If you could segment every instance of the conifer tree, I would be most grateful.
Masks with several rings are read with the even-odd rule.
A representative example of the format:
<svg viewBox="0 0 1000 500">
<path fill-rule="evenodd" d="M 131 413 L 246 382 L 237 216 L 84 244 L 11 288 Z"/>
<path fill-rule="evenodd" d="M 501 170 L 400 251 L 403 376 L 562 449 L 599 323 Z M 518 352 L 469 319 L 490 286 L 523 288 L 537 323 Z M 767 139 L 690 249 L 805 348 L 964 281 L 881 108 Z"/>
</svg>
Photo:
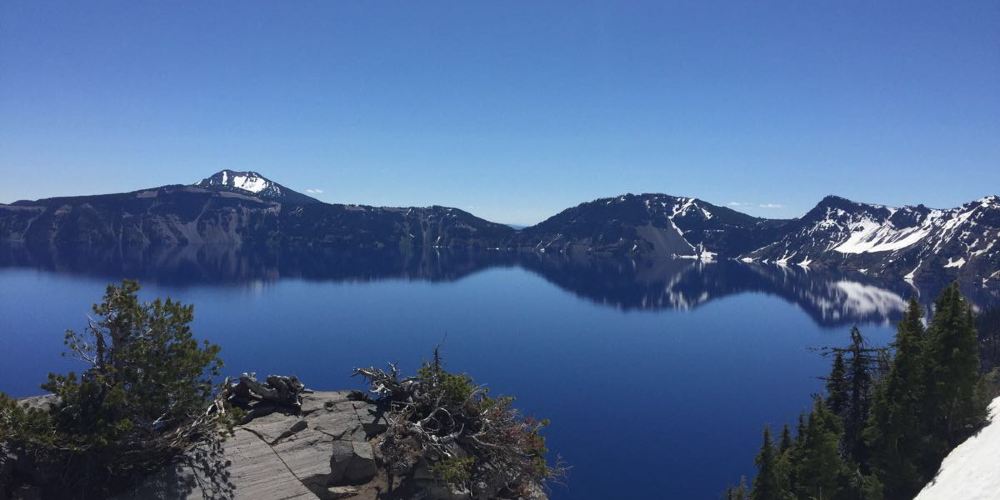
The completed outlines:
<svg viewBox="0 0 1000 500">
<path fill-rule="evenodd" d="M 836 350 L 833 364 L 830 375 L 826 380 L 827 399 L 826 400 L 828 408 L 835 414 L 843 418 L 845 415 L 848 404 L 849 387 L 847 383 L 847 376 L 843 352 Z"/>
<path fill-rule="evenodd" d="M 784 424 L 778 450 L 778 463 L 777 467 L 779 482 L 779 488 L 786 498 L 795 498 L 792 494 L 794 482 L 793 472 L 794 450 L 795 443 L 791 435 L 789 424 Z"/>
<path fill-rule="evenodd" d="M 741 477 L 738 485 L 727 488 L 722 497 L 723 500 L 747 500 L 749 496 L 748 489 L 746 483 L 746 476 Z"/>
<path fill-rule="evenodd" d="M 781 490 L 780 468 L 776 451 L 773 444 L 769 427 L 765 427 L 763 433 L 763 440 L 761 448 L 755 460 L 758 472 L 753 482 L 753 486 L 750 495 L 750 500 L 776 500 L 781 498 L 785 495 Z"/>
<path fill-rule="evenodd" d="M 804 413 L 800 413 L 798 417 L 797 426 L 797 431 L 795 439 L 795 444 L 796 446 L 800 445 L 803 438 L 805 434 L 806 426 L 806 416 Z"/>
<path fill-rule="evenodd" d="M 926 378 L 925 421 L 929 427 L 930 453 L 923 472 L 929 476 L 935 473 L 940 462 L 948 452 L 967 438 L 979 428 L 985 420 L 987 412 L 985 401 L 978 393 L 980 363 L 978 342 L 971 308 L 961 295 L 956 282 L 945 289 L 935 303 L 935 311 L 927 332 Z"/>
<path fill-rule="evenodd" d="M 854 327 L 851 331 L 851 344 L 846 351 L 849 355 L 849 366 L 847 374 L 848 402 L 843 417 L 843 449 L 848 459 L 858 464 L 863 468 L 867 467 L 868 459 L 868 450 L 863 438 L 863 432 L 869 416 L 873 375 L 873 366 L 878 360 L 872 355 L 879 350 L 867 347 L 865 340 L 858 328 Z"/>
<path fill-rule="evenodd" d="M 783 427 L 781 436 L 779 444 L 779 453 L 784 454 L 788 452 L 793 445 L 793 441 L 788 424 L 785 424 Z"/>
<path fill-rule="evenodd" d="M 915 299 L 911 299 L 906 314 L 898 325 L 894 344 L 895 354 L 888 375 L 879 383 L 875 394 L 868 426 L 865 431 L 865 437 L 871 451 L 871 462 L 873 468 L 884 484 L 885 498 L 890 499 L 912 499 L 928 480 L 920 472 L 920 458 L 926 454 L 924 437 L 926 430 L 921 419 L 924 375 L 924 349 L 925 337 L 922 308 Z"/>
<path fill-rule="evenodd" d="M 816 398 L 812 412 L 807 421 L 804 434 L 800 439 L 800 443 L 796 448 L 794 468 L 796 481 L 794 492 L 797 498 L 832 499 L 837 498 L 841 491 L 847 469 L 839 452 L 839 444 L 843 431 L 840 419 L 830 411 L 820 398 Z"/>
</svg>

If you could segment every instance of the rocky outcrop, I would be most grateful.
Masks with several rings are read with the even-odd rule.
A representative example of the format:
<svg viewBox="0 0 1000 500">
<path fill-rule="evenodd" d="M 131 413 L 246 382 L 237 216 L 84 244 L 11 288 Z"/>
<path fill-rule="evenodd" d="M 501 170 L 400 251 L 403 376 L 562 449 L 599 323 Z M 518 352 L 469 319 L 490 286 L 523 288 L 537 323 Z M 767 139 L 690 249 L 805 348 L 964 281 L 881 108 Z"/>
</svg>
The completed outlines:
<svg viewBox="0 0 1000 500">
<path fill-rule="evenodd" d="M 467 492 L 457 492 L 441 483 L 424 467 L 403 483 L 391 490 L 372 440 L 386 429 L 386 423 L 376 404 L 359 399 L 356 392 L 308 392 L 301 397 L 301 410 L 296 414 L 277 411 L 259 416 L 234 428 L 233 435 L 221 443 L 220 449 L 194 450 L 173 465 L 145 479 L 137 487 L 116 498 L 120 500 L 163 499 L 332 499 L 349 498 L 357 500 L 393 499 L 438 499 L 473 500 Z M 530 495 L 530 500 L 543 500 L 547 497 L 540 487 Z"/>
<path fill-rule="evenodd" d="M 294 377 L 269 376 L 265 382 L 258 382 L 253 374 L 243 374 L 238 382 L 230 383 L 220 397 L 245 411 L 245 418 L 224 440 L 207 440 L 163 468 L 137 480 L 134 486 L 113 498 L 120 500 L 142 500 L 152 498 L 172 500 L 218 499 L 349 499 L 362 500 L 388 499 L 455 500 L 474 500 L 469 492 L 455 490 L 444 483 L 423 463 L 405 477 L 390 479 L 377 446 L 388 427 L 382 408 L 358 391 L 313 392 Z M 10 494 L 12 499 L 21 500 L 64 497 L 44 489 L 44 475 L 33 474 L 34 468 L 29 461 L 12 454 L 0 453 L 0 486 L 15 474 L 20 477 Z M 53 395 L 21 399 L 26 406 L 45 409 L 55 401 Z M 541 488 L 532 488 L 525 500 L 545 500 L 547 496 Z"/>
<path fill-rule="evenodd" d="M 341 391 L 304 394 L 299 414 L 288 414 L 277 411 L 256 418 L 235 428 L 233 435 L 223 442 L 217 453 L 206 450 L 194 451 L 176 464 L 150 477 L 139 486 L 118 498 L 123 500 L 154 498 L 181 499 L 222 498 L 247 499 L 322 499 L 339 498 L 374 499 L 387 490 L 383 474 L 378 474 L 374 451 L 368 438 L 381 427 L 376 406 L 366 401 L 351 400 L 350 393 Z"/>
</svg>

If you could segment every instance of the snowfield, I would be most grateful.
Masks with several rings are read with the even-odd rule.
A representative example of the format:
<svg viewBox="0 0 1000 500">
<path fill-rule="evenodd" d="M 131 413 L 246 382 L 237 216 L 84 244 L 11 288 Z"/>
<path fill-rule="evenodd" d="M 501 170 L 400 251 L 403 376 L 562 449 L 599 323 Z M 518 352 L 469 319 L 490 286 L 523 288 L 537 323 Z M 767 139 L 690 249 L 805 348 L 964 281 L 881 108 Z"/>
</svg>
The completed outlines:
<svg viewBox="0 0 1000 500">
<path fill-rule="evenodd" d="M 990 404 L 991 423 L 978 433 L 954 449 L 944 460 L 936 478 L 919 493 L 915 500 L 1000 500 L 1000 396 Z"/>
<path fill-rule="evenodd" d="M 228 177 L 228 172 L 223 172 L 223 177 L 222 184 L 254 193 L 259 193 L 270 186 L 271 183 L 254 172 L 249 172 L 245 175 L 235 174 L 230 183 Z"/>
<path fill-rule="evenodd" d="M 868 219 L 864 219 L 850 225 L 850 237 L 833 250 L 843 253 L 854 253 L 883 252 L 899 250 L 918 243 L 931 233 L 936 219 L 940 217 L 940 211 L 934 211 L 927 217 L 927 221 L 920 226 L 899 230 L 895 228 L 889 222 L 881 223 Z"/>
</svg>

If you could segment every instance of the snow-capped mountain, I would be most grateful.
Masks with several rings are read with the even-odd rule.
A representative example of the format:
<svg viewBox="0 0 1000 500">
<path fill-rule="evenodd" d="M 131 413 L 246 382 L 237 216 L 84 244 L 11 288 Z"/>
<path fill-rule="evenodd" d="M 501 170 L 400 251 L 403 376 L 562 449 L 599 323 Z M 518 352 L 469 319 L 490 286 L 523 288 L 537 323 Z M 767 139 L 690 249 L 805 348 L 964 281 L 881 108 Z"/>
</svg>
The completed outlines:
<svg viewBox="0 0 1000 500">
<path fill-rule="evenodd" d="M 152 250 L 191 245 L 299 245 L 359 249 L 456 247 L 465 248 L 495 248 L 509 241 L 514 230 L 504 225 L 486 221 L 459 209 L 438 206 L 403 208 L 323 203 L 291 190 L 256 173 L 227 171 L 217 173 L 195 185 L 169 185 L 126 193 L 52 198 L 0 205 L 0 243 L 12 243 L 36 249 L 55 247 L 75 251 L 85 247 Z"/>
<path fill-rule="evenodd" d="M 821 266 L 855 270 L 872 275 L 899 275 L 910 281 L 932 281 L 977 276 L 984 281 L 997 280 L 1000 267 L 1000 197 L 991 196 L 950 209 L 930 209 L 922 205 L 896 208 L 855 202 L 829 195 L 803 217 L 787 225 L 783 235 L 773 242 L 742 256 L 746 260 L 775 263 L 782 265 Z"/>
<path fill-rule="evenodd" d="M 897 208 L 856 202 L 829 195 L 800 219 L 776 220 L 756 218 L 694 198 L 656 194 L 628 195 L 603 198 L 568 209 L 535 226 L 524 229 L 517 235 L 516 246 L 540 252 L 549 252 L 692 258 L 707 261 L 730 258 L 757 263 L 854 271 L 874 277 L 902 279 L 934 285 L 955 279 L 981 287 L 1000 287 L 1000 197 L 991 196 L 951 209 L 931 209 L 922 205 Z"/>
<path fill-rule="evenodd" d="M 991 196 L 951 209 L 931 209 L 922 205 L 894 208 L 828 196 L 800 219 L 782 220 L 758 218 L 694 198 L 657 194 L 629 194 L 587 202 L 563 211 L 534 226 L 516 230 L 451 207 L 392 208 L 323 203 L 252 172 L 223 170 L 191 186 L 174 185 L 119 194 L 54 198 L 0 205 L 0 241 L 40 245 L 162 246 L 196 244 L 296 244 L 360 248 L 462 248 L 651 259 L 678 258 L 707 262 L 730 259 L 773 265 L 855 272 L 874 278 L 901 280 L 933 286 L 956 279 L 968 286 L 1000 291 L 1000 197 Z"/>
<path fill-rule="evenodd" d="M 546 252 L 584 251 L 599 254 L 637 254 L 671 256 L 709 260 L 719 257 L 733 257 L 772 242 L 785 222 L 757 218 L 695 198 L 656 194 L 627 194 L 616 197 L 599 199 L 565 210 L 535 226 L 524 229 L 518 236 L 519 246 Z"/>
<path fill-rule="evenodd" d="M 257 172 L 249 171 L 235 171 L 227 169 L 216 173 L 195 184 L 195 186 L 208 189 L 230 191 L 249 195 L 266 200 L 292 204 L 301 204 L 320 203 L 316 199 L 290 189 L 266 178 Z"/>
</svg>

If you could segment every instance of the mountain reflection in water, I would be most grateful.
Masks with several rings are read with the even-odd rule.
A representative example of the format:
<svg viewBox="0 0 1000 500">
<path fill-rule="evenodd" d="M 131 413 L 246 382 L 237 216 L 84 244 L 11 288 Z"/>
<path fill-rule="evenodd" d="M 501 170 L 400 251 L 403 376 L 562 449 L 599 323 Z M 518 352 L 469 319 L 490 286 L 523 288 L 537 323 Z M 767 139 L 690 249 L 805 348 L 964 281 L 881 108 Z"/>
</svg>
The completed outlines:
<svg viewBox="0 0 1000 500">
<path fill-rule="evenodd" d="M 231 286 L 293 278 L 313 281 L 362 282 L 382 280 L 413 280 L 448 283 L 489 268 L 518 266 L 536 274 L 564 290 L 594 303 L 627 311 L 690 310 L 720 298 L 743 293 L 772 294 L 798 306 L 820 325 L 829 328 L 863 322 L 891 322 L 899 318 L 910 295 L 929 305 L 939 290 L 919 290 L 904 282 L 880 282 L 857 272 L 848 274 L 790 266 L 751 264 L 728 260 L 709 263 L 688 259 L 639 260 L 574 255 L 515 252 L 464 252 L 442 249 L 414 252 L 387 250 L 350 251 L 316 248 L 259 248 L 207 246 L 187 246 L 164 249 L 124 251 L 120 249 L 40 250 L 8 245 L 0 248 L 0 267 L 30 267 L 54 272 L 104 277 L 115 280 L 126 277 L 148 282 L 178 286 L 209 285 Z M 979 308 L 998 302 L 996 293 L 984 290 L 964 290 Z"/>
</svg>

